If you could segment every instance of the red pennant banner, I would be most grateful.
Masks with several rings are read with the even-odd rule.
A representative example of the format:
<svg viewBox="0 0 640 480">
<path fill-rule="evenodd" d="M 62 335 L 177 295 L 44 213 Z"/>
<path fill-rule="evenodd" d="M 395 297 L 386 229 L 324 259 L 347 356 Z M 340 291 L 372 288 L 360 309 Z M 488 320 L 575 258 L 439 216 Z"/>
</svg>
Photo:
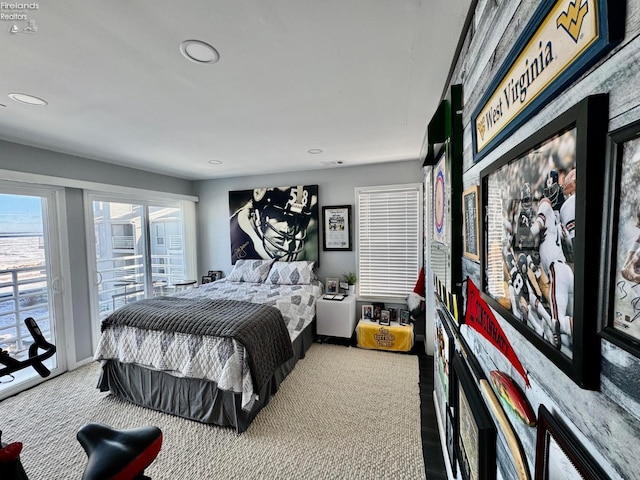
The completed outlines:
<svg viewBox="0 0 640 480">
<path fill-rule="evenodd" d="M 527 387 L 531 387 L 530 386 L 527 374 L 514 351 L 508 339 L 493 313 L 487 304 L 481 297 L 480 292 L 473 282 L 468 277 L 467 282 L 467 305 L 465 317 L 465 324 L 476 330 L 502 353 L 512 364 L 524 379 Z"/>
</svg>

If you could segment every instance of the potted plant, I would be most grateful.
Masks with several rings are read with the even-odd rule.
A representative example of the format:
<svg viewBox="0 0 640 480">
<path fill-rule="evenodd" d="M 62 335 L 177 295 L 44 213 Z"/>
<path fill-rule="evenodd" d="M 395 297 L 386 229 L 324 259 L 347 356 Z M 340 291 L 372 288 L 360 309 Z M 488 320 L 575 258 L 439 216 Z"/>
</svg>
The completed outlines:
<svg viewBox="0 0 640 480">
<path fill-rule="evenodd" d="M 355 272 L 344 272 L 342 276 L 344 281 L 349 285 L 348 289 L 349 295 L 353 295 L 355 291 L 355 285 L 357 281 L 357 276 Z"/>
</svg>

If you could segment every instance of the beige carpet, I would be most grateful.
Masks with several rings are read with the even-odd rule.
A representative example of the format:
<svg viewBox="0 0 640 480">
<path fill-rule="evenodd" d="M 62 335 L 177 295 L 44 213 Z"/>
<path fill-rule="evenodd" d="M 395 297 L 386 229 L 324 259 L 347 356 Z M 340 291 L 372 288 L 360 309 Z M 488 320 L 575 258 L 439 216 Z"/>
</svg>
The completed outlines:
<svg viewBox="0 0 640 480">
<path fill-rule="evenodd" d="M 155 480 L 166 479 L 419 479 L 425 478 L 421 441 L 418 357 L 410 355 L 366 350 L 330 344 L 313 344 L 306 356 L 282 384 L 279 392 L 259 414 L 245 433 L 237 434 L 231 429 L 205 425 L 135 406 L 98 391 L 95 387 L 98 375 L 98 364 L 91 364 L 51 380 L 40 386 L 0 402 L 0 427 L 5 442 L 22 441 L 24 446 L 21 458 L 30 480 L 80 479 L 87 457 L 74 436 L 84 423 L 97 422 L 120 428 L 156 425 L 164 432 L 163 447 L 157 459 L 145 472 Z"/>
</svg>

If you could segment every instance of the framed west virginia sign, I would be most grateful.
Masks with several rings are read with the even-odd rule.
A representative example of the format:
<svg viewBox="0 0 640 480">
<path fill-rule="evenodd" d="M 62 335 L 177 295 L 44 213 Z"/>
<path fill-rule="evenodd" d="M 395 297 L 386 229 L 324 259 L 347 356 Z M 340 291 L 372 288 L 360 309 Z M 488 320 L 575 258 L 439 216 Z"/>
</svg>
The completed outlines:
<svg viewBox="0 0 640 480">
<path fill-rule="evenodd" d="M 626 14 L 625 3 L 618 0 L 544 0 L 536 10 L 472 115 L 474 162 L 478 162 L 505 138 L 558 94 L 561 90 L 623 39 Z"/>
</svg>

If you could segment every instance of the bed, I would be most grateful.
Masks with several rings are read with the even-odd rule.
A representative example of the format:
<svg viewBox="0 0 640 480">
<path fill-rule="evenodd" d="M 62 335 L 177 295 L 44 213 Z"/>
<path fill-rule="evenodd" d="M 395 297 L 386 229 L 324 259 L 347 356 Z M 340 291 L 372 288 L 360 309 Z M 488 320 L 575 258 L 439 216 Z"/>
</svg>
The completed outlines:
<svg viewBox="0 0 640 480">
<path fill-rule="evenodd" d="M 276 262 L 264 260 L 239 260 L 228 277 L 166 297 L 143 300 L 120 308 L 103 320 L 101 337 L 93 359 L 102 362 L 98 388 L 135 404 L 205 423 L 234 428 L 238 432 L 245 431 L 257 414 L 277 392 L 281 383 L 314 341 L 316 300 L 322 296 L 323 286 L 313 274 L 313 262 Z"/>
</svg>

